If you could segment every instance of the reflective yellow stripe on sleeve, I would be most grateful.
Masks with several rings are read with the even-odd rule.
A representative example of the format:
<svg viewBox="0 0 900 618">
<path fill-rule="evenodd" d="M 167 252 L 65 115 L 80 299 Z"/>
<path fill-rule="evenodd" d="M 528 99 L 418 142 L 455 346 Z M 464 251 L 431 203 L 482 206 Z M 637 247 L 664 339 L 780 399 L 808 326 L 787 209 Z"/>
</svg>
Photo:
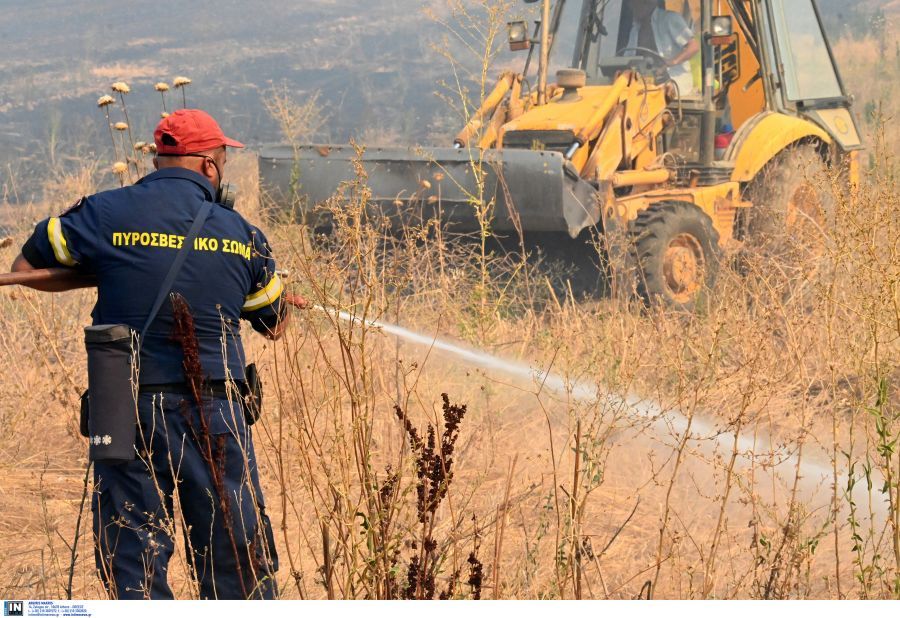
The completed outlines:
<svg viewBox="0 0 900 618">
<path fill-rule="evenodd" d="M 57 261 L 66 266 L 74 266 L 78 263 L 72 256 L 68 249 L 67 244 L 59 218 L 54 217 L 49 219 L 47 231 L 50 243 Z"/>
<path fill-rule="evenodd" d="M 279 299 L 284 288 L 279 276 L 275 274 L 266 286 L 262 289 L 247 297 L 241 311 L 248 312 L 255 311 L 270 305 Z"/>
</svg>

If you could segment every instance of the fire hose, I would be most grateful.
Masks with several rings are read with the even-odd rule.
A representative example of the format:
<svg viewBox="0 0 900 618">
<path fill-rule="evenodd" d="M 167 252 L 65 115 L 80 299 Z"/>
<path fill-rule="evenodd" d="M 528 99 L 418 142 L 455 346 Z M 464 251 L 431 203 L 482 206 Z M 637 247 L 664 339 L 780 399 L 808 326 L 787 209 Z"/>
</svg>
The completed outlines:
<svg viewBox="0 0 900 618">
<path fill-rule="evenodd" d="M 0 274 L 0 287 L 14 285 L 26 285 L 56 282 L 77 283 L 81 287 L 91 287 L 96 286 L 96 279 L 89 275 L 65 268 L 49 268 Z M 310 303 L 304 298 L 298 295 L 286 293 L 284 299 L 289 305 L 299 309 L 305 309 L 310 308 Z"/>
</svg>

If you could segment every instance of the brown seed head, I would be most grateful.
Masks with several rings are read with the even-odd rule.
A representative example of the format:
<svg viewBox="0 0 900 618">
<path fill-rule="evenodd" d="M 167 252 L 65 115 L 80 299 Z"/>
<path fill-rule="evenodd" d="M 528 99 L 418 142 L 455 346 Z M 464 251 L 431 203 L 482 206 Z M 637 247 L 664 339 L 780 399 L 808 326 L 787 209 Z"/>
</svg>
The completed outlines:
<svg viewBox="0 0 900 618">
<path fill-rule="evenodd" d="M 121 122 L 116 122 L 113 126 L 114 129 L 118 131 L 126 131 L 128 128 L 128 124 L 120 121 Z"/>
<path fill-rule="evenodd" d="M 162 92 L 166 92 L 169 90 L 169 86 L 167 83 L 163 82 L 158 82 L 160 83 L 156 83 L 154 87 L 156 91 Z"/>
<path fill-rule="evenodd" d="M 173 79 L 173 84 L 175 88 L 179 88 L 187 85 L 192 83 L 192 80 L 190 78 L 183 76 L 178 76 Z"/>
<path fill-rule="evenodd" d="M 112 170 L 114 174 L 119 175 L 123 175 L 127 173 L 128 167 L 127 163 L 120 161 L 116 161 L 112 166 Z"/>
<path fill-rule="evenodd" d="M 123 82 L 114 82 L 111 87 L 113 91 L 118 93 L 125 94 L 130 93 L 130 88 L 127 83 Z"/>
<path fill-rule="evenodd" d="M 112 104 L 116 101 L 112 96 L 108 95 L 102 95 L 97 101 L 98 107 L 102 108 Z"/>
</svg>

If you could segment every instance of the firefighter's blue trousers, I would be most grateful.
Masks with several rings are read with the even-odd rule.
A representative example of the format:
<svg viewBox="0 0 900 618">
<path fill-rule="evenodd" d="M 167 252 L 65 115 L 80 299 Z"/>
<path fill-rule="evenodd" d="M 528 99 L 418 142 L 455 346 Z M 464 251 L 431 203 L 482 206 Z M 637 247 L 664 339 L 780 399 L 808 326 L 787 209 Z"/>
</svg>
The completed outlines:
<svg viewBox="0 0 900 618">
<path fill-rule="evenodd" d="M 188 567 L 197 585 L 193 592 L 203 599 L 268 599 L 277 596 L 274 574 L 278 567 L 271 525 L 265 511 L 251 435 L 239 403 L 216 395 L 203 402 L 203 413 L 187 392 L 155 392 L 142 388 L 138 402 L 137 459 L 122 464 L 95 463 L 95 489 L 92 501 L 96 565 L 112 599 L 173 599 L 167 576 L 177 528 L 183 531 Z M 180 507 L 177 515 L 173 506 L 176 498 Z"/>
</svg>

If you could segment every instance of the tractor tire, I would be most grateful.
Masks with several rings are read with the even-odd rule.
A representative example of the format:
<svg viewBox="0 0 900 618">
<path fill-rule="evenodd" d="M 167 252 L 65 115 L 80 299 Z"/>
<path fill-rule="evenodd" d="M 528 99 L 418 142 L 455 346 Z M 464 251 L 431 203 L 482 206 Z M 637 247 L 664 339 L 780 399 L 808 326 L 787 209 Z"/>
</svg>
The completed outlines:
<svg viewBox="0 0 900 618">
<path fill-rule="evenodd" d="M 836 203 L 825 162 L 813 146 L 807 144 L 785 150 L 774 159 L 748 184 L 745 194 L 753 206 L 743 210 L 736 231 L 736 237 L 744 243 L 743 252 L 772 262 L 772 266 L 796 270 L 821 256 L 827 246 L 834 223 Z"/>
<path fill-rule="evenodd" d="M 709 216 L 692 203 L 675 201 L 657 202 L 640 213 L 628 227 L 625 285 L 647 304 L 692 312 L 700 300 L 715 284 L 720 260 L 719 237 Z"/>
</svg>

